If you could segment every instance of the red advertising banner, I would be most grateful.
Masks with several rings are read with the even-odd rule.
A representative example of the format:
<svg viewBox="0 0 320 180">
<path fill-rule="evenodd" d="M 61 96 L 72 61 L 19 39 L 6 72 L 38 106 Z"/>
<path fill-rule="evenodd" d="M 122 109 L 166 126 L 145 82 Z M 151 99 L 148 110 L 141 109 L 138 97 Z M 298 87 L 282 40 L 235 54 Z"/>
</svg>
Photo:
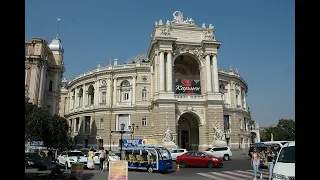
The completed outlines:
<svg viewBox="0 0 320 180">
<path fill-rule="evenodd" d="M 201 92 L 200 80 L 184 79 L 176 79 L 176 84 L 175 93 L 178 94 L 193 94 L 197 95 L 202 93 Z"/>
</svg>

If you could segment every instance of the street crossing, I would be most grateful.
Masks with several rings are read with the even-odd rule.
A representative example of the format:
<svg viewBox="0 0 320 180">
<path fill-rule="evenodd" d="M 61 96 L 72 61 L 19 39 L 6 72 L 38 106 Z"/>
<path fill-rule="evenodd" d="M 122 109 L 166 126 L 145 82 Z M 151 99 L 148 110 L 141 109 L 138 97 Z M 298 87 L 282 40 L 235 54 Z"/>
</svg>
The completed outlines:
<svg viewBox="0 0 320 180">
<path fill-rule="evenodd" d="M 201 173 L 197 173 L 197 175 L 198 175 L 209 178 L 209 179 L 218 180 L 252 180 L 253 178 L 253 170 L 234 170 L 230 171 L 212 172 Z M 262 172 L 263 178 L 264 179 L 268 179 L 269 175 L 269 170 L 267 169 L 260 169 L 261 174 Z M 259 177 L 256 178 L 259 179 Z M 258 174 L 259 176 L 259 173 Z"/>
</svg>

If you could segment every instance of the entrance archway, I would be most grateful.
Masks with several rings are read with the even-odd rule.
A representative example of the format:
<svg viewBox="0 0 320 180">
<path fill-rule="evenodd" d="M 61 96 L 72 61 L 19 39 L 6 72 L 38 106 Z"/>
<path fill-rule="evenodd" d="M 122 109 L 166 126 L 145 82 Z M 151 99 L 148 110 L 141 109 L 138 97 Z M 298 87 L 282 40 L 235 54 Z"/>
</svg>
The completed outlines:
<svg viewBox="0 0 320 180">
<path fill-rule="evenodd" d="M 199 117 L 193 113 L 189 112 L 188 112 L 181 115 L 178 121 L 178 129 L 177 133 L 178 139 L 178 145 L 181 149 L 182 148 L 189 150 L 198 150 L 199 144 Z"/>
</svg>

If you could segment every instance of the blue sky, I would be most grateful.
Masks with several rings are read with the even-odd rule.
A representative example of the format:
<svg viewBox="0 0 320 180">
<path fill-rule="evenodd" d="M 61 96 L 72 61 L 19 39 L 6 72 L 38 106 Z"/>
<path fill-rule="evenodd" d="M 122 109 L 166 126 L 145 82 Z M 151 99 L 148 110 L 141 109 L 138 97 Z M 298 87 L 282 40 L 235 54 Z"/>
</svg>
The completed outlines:
<svg viewBox="0 0 320 180">
<path fill-rule="evenodd" d="M 188 0 L 163 0 L 159 1 L 141 0 L 119 0 L 115 1 L 101 0 L 90 1 L 80 0 L 58 0 L 52 1 L 26 0 L 25 39 L 31 39 L 36 36 L 46 39 L 49 43 L 56 36 L 57 28 L 57 17 L 62 18 L 59 35 L 65 50 L 65 61 L 66 71 L 63 77 L 72 77 L 95 68 L 99 61 L 103 67 L 108 65 L 110 59 L 118 58 L 121 64 L 129 58 L 146 52 L 150 43 L 150 36 L 153 30 L 154 22 L 161 19 L 165 22 L 172 19 L 172 13 L 177 10 L 183 12 L 185 18 L 192 17 L 197 25 L 212 23 L 216 31 L 216 39 L 223 42 L 219 50 L 218 67 L 228 69 L 230 65 L 239 69 L 241 75 L 249 85 L 248 101 L 252 114 L 252 118 L 258 120 L 261 126 L 268 126 L 278 122 L 280 118 L 294 119 L 295 101 L 295 71 L 294 42 L 294 0 L 241 0 L 227 0 L 223 1 L 211 0 L 196 1 Z"/>
</svg>

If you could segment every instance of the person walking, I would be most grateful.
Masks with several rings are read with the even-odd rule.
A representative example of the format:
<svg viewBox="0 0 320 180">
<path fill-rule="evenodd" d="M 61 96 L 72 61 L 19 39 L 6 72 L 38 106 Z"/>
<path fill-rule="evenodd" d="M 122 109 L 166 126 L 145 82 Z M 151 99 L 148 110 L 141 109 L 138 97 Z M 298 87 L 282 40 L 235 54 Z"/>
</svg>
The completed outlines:
<svg viewBox="0 0 320 180">
<path fill-rule="evenodd" d="M 274 165 L 275 155 L 269 147 L 267 152 L 268 152 L 266 155 L 266 161 L 268 162 L 269 176 L 269 180 L 273 179 L 272 178 L 272 173 Z"/>
<path fill-rule="evenodd" d="M 254 175 L 254 180 L 257 180 L 257 173 L 261 174 L 260 175 L 260 179 L 262 179 L 262 174 L 259 170 L 260 162 L 260 156 L 261 156 L 259 152 L 258 153 L 256 148 L 254 148 L 252 155 L 251 162 L 252 167 L 253 165 Z"/>
<path fill-rule="evenodd" d="M 99 156 L 100 163 L 99 170 L 102 171 L 103 171 L 104 162 L 106 158 L 106 153 L 103 146 L 102 148 L 101 146 L 99 153 L 100 153 Z"/>
<path fill-rule="evenodd" d="M 93 158 L 94 155 L 93 148 L 91 147 L 88 153 L 87 158 L 88 156 L 87 167 L 90 169 L 94 169 L 95 168 L 95 164 Z"/>
</svg>

